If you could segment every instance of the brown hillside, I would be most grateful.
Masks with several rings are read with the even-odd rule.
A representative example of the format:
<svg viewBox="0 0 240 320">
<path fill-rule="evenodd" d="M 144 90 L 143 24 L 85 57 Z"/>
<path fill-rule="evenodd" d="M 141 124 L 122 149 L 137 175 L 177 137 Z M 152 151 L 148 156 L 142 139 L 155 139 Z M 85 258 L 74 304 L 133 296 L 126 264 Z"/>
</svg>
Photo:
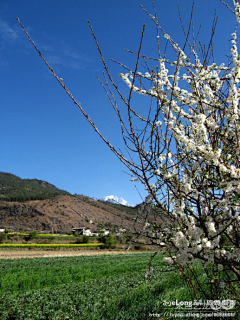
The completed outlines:
<svg viewBox="0 0 240 320">
<path fill-rule="evenodd" d="M 95 231 L 100 225 L 122 227 L 131 230 L 133 225 L 133 220 L 134 216 L 121 211 L 99 201 L 88 198 L 84 196 L 75 196 L 61 195 L 53 198 L 42 200 L 35 200 L 23 202 L 12 202 L 0 201 L 0 227 L 9 227 L 15 230 L 23 230 L 30 229 L 46 231 L 57 230 L 66 232 L 71 230 L 72 227 L 90 227 L 91 231 Z"/>
</svg>

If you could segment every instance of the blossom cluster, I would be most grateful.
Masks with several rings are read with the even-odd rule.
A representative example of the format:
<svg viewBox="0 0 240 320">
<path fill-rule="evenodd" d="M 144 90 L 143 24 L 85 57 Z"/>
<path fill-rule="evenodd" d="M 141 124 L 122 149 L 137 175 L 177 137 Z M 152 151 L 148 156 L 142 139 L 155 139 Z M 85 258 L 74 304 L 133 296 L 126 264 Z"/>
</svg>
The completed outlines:
<svg viewBox="0 0 240 320">
<path fill-rule="evenodd" d="M 238 244 L 240 229 L 239 201 L 240 197 L 240 82 L 240 59 L 237 46 L 237 36 L 236 31 L 231 36 L 231 47 L 230 54 L 232 63 L 227 66 L 223 63 L 218 65 L 214 62 L 208 65 L 201 62 L 194 48 L 191 49 L 195 59 L 194 64 L 165 31 L 164 36 L 171 44 L 177 55 L 177 59 L 170 64 L 175 68 L 173 74 L 167 67 L 170 62 L 164 58 L 159 59 L 159 66 L 156 72 L 137 73 L 131 72 L 125 74 L 121 73 L 120 77 L 132 91 L 158 100 L 155 120 L 150 123 L 151 141 L 150 150 L 143 150 L 143 161 L 148 164 L 152 163 L 151 179 L 155 179 L 153 184 L 147 184 L 147 189 L 154 199 L 161 207 L 162 201 L 158 201 L 157 194 L 165 188 L 165 199 L 168 203 L 168 210 L 170 222 L 164 226 L 159 226 L 159 236 L 158 243 L 165 246 L 169 252 L 173 249 L 177 251 L 176 256 L 164 258 L 168 263 L 176 262 L 182 265 L 200 259 L 205 263 L 217 264 L 221 267 L 230 264 L 240 265 L 240 251 Z M 235 14 L 236 20 L 240 23 L 240 4 L 234 0 Z M 145 80 L 152 84 L 149 89 L 138 87 L 133 79 L 139 79 L 140 86 Z M 224 237 L 228 239 L 229 248 L 223 244 Z M 170 152 L 173 140 L 175 143 L 175 151 Z M 158 146 L 154 151 L 153 145 Z M 164 137 L 163 131 L 167 132 Z"/>
</svg>

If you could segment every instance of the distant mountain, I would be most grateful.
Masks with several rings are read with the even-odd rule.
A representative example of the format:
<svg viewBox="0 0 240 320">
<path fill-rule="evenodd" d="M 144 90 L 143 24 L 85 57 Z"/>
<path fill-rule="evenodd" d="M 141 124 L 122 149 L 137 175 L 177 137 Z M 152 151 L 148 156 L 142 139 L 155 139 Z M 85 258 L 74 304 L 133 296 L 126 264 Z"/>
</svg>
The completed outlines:
<svg viewBox="0 0 240 320">
<path fill-rule="evenodd" d="M 97 229 L 106 227 L 112 230 L 120 228 L 124 228 L 127 230 L 132 230 L 133 224 L 134 213 L 128 212 L 131 208 L 119 205 L 109 203 L 105 203 L 80 195 L 60 195 L 49 199 L 39 200 L 32 200 L 24 202 L 0 201 L 0 228 L 8 228 L 16 231 L 27 230 L 53 231 L 66 232 L 70 232 L 73 227 L 89 227 L 92 232 L 96 231 Z M 122 208 L 119 210 L 112 206 L 118 206 Z"/>
<path fill-rule="evenodd" d="M 127 202 L 123 199 L 112 196 L 104 198 L 117 201 L 117 203 L 98 201 L 82 195 L 72 195 L 65 191 L 59 189 L 48 182 L 36 179 L 22 179 L 12 174 L 8 173 L 0 172 L 0 228 L 7 228 L 15 230 L 27 230 L 57 231 L 70 232 L 72 227 L 88 227 L 93 231 L 103 227 L 107 227 L 113 230 L 120 228 L 133 231 L 133 222 L 137 212 L 137 207 L 128 206 Z"/>
<path fill-rule="evenodd" d="M 118 198 L 117 196 L 110 195 L 110 196 L 103 197 L 103 198 L 99 200 L 101 201 L 109 202 L 111 203 L 118 204 L 126 206 L 130 206 L 127 201 L 122 198 Z"/>
<path fill-rule="evenodd" d="M 45 181 L 40 180 L 36 179 L 22 179 L 12 174 L 8 173 L 0 172 L 0 200 L 9 201 L 18 201 L 23 202 L 21 201 L 37 200 L 48 199 L 60 195 L 71 195 L 66 191 L 60 190 L 53 185 Z"/>
</svg>

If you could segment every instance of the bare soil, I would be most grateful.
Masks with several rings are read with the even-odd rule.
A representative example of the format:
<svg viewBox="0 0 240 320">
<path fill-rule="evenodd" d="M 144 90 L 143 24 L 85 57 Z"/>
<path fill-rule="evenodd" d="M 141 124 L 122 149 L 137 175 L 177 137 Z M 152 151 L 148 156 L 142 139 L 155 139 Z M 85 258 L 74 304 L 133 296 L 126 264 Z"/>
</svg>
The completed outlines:
<svg viewBox="0 0 240 320">
<path fill-rule="evenodd" d="M 139 251 L 111 250 L 93 250 L 65 251 L 55 251 L 35 250 L 31 250 L 25 249 L 27 250 L 0 250 L 0 259 L 8 259 L 29 258 L 35 258 L 40 257 L 38 258 L 47 257 L 54 257 L 75 256 L 83 256 L 102 255 L 108 255 L 125 254 L 129 254 L 144 253 L 143 251 Z"/>
<path fill-rule="evenodd" d="M 34 200 L 23 202 L 12 202 L 0 201 L 0 215 L 1 225 L 14 230 L 47 230 L 49 233 L 52 229 L 66 232 L 70 232 L 73 227 L 89 227 L 92 232 L 96 231 L 99 224 L 108 224 L 121 226 L 126 229 L 132 230 L 133 224 L 133 219 L 135 215 L 120 211 L 102 202 L 82 196 L 70 196 L 64 195 L 44 200 Z"/>
</svg>

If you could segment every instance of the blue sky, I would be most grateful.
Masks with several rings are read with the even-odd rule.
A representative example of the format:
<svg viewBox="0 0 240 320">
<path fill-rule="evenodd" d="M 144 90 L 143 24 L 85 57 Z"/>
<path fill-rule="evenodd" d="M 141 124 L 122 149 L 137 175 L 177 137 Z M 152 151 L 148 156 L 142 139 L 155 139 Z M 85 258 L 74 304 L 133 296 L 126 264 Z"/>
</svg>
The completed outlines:
<svg viewBox="0 0 240 320">
<path fill-rule="evenodd" d="M 116 81 L 125 90 L 117 74 L 124 71 L 109 59 L 113 58 L 133 68 L 135 63 L 132 55 L 126 52 L 124 47 L 137 52 L 143 23 L 147 23 L 142 53 L 156 57 L 156 30 L 153 23 L 141 9 L 140 3 L 153 14 L 151 0 L 77 0 L 49 0 L 0 0 L 0 60 L 1 76 L 0 99 L 0 171 L 12 173 L 22 178 L 35 178 L 44 180 L 72 193 L 76 193 L 98 198 L 113 194 L 126 200 L 131 204 L 141 203 L 141 199 L 133 182 L 129 182 L 129 177 L 125 172 L 125 168 L 97 135 L 51 74 L 27 39 L 16 19 L 18 16 L 40 50 L 51 66 L 87 112 L 105 137 L 117 148 L 123 148 L 120 127 L 114 112 L 97 78 L 102 76 L 102 67 L 97 49 L 87 23 L 89 19 L 96 34 L 111 73 Z M 235 25 L 232 13 L 218 0 L 196 0 L 194 16 L 196 30 L 202 24 L 201 37 L 202 43 L 208 43 L 215 9 L 219 18 L 215 39 L 215 58 L 221 62 L 229 51 L 229 40 Z M 184 37 L 179 19 L 177 4 L 179 4 L 184 24 L 188 25 L 192 0 L 156 0 L 155 3 L 160 24 L 179 44 L 183 45 Z M 137 102 L 143 108 L 148 108 L 145 100 L 140 98 Z M 147 196 L 142 185 L 136 185 L 142 196 Z M 224 1 L 233 7 L 231 0 Z M 163 37 L 159 37 L 163 44 Z"/>
</svg>

